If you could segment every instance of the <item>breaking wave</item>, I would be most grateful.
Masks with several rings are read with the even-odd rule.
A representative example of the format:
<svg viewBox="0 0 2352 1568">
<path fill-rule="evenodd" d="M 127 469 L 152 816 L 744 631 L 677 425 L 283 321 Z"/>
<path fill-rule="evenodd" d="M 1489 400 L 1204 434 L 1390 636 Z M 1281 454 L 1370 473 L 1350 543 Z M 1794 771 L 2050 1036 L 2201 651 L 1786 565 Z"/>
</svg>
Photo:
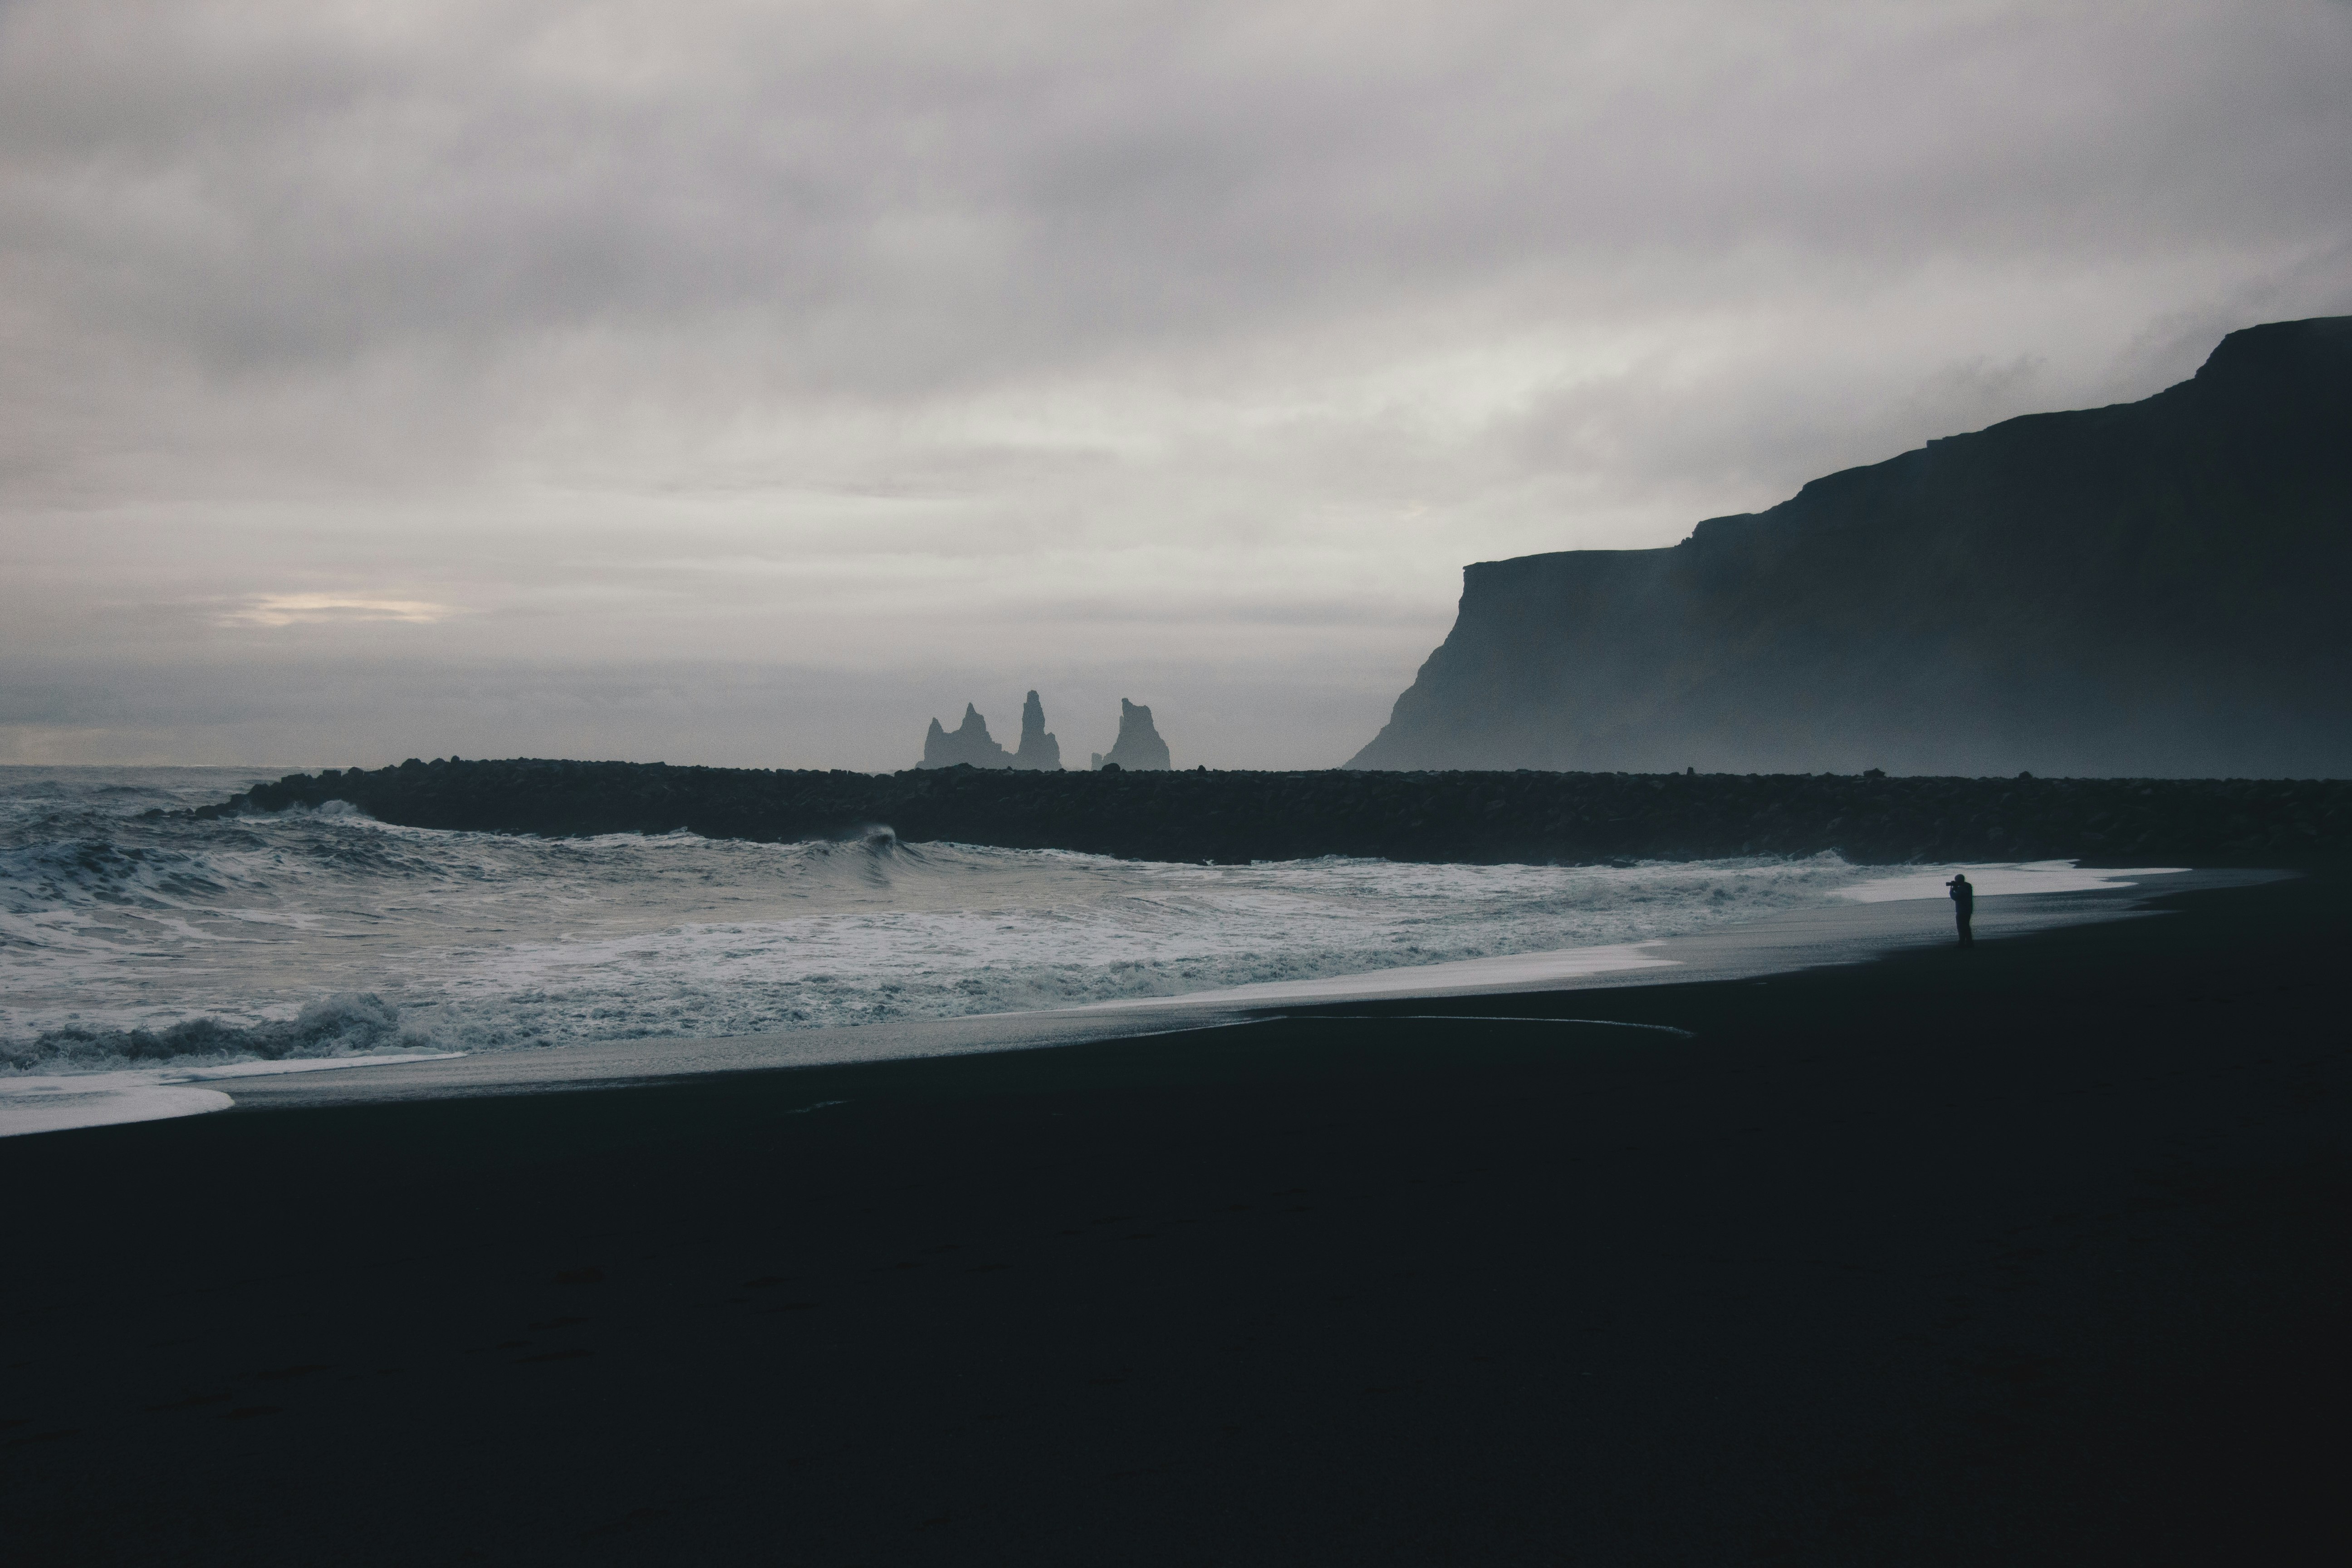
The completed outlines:
<svg viewBox="0 0 2352 1568">
<path fill-rule="evenodd" d="M 242 770 L 0 770 L 0 1071 L 99 1070 L 139 1063 L 257 1060 L 415 1050 L 552 1048 L 585 1040 L 743 1035 L 891 1019 L 1037 1009 L 1654 939 L 1823 903 L 1895 871 L 1857 868 L 1834 857 L 1574 867 L 1423 865 L 1340 858 L 1243 866 L 1136 863 L 1082 854 L 900 842 L 886 824 L 845 824 L 838 839 L 771 845 L 674 834 L 549 840 L 382 826 L 346 807 L 194 821 L 174 809 L 221 798 L 254 782 Z"/>
<path fill-rule="evenodd" d="M 401 1026 L 398 1009 L 373 994 L 338 994 L 305 1005 L 292 1018 L 240 1026 L 212 1016 L 191 1017 L 158 1029 L 108 1030 L 74 1026 L 46 1031 L 22 1046 L 0 1043 L 0 1067 L 17 1073 L 97 1072 L 147 1066 L 378 1055 L 392 1050 L 433 1048 L 435 1041 Z"/>
</svg>

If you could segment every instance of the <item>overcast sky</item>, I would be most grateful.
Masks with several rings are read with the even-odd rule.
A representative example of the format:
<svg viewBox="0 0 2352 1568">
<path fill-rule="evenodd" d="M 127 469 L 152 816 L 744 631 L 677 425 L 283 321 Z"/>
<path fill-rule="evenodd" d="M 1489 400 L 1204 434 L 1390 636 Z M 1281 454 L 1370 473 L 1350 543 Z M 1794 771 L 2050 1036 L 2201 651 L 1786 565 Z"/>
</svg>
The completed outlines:
<svg viewBox="0 0 2352 1568">
<path fill-rule="evenodd" d="M 1450 622 L 1463 563 L 1545 550 L 1671 544 L 1702 517 L 1770 506 L 1808 479 L 2020 413 L 2137 398 L 2186 376 L 2231 327 L 2352 310 L 2352 5 L 2338 0 L 1533 4 L 887 4 L 0 1 L 0 761 L 370 763 L 431 755 L 555 754 L 878 769 L 911 763 L 926 722 L 976 700 L 1009 745 L 1034 685 L 1070 761 L 1110 745 L 1120 696 L 1152 704 L 1180 765 L 1333 766 L 1369 739 Z"/>
</svg>

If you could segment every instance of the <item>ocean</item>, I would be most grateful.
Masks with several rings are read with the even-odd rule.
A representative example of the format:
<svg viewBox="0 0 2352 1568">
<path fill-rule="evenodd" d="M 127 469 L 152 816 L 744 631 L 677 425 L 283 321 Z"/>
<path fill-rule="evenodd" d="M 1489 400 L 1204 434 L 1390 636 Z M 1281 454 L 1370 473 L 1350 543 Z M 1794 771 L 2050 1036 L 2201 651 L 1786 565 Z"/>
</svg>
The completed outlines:
<svg viewBox="0 0 2352 1568">
<path fill-rule="evenodd" d="M 730 1037 L 911 1018 L 1051 1009 L 1654 940 L 1846 899 L 1937 898 L 1948 868 L 1853 867 L 1835 856 L 1585 866 L 1426 865 L 1337 858 L 1234 866 L 1130 862 L 1082 854 L 898 841 L 887 824 L 861 825 L 837 840 L 766 844 L 676 835 L 551 840 L 393 826 L 339 807 L 204 821 L 167 814 L 217 801 L 286 769 L 0 767 L 0 1073 L 49 1075 L 418 1053 L 555 1050 L 586 1041 Z M 2058 863 L 1970 868 L 1982 891 L 2064 890 L 2105 879 Z"/>
</svg>

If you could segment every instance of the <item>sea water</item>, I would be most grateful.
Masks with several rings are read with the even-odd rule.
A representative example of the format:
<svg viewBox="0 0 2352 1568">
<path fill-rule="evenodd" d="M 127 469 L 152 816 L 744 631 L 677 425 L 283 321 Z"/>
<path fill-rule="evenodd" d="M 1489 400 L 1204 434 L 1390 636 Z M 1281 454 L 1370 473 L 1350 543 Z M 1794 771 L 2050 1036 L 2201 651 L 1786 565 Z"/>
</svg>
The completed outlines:
<svg viewBox="0 0 2352 1568">
<path fill-rule="evenodd" d="M 0 1073 L 48 1076 L 172 1068 L 182 1079 L 206 1064 L 550 1048 L 594 1040 L 738 1036 L 896 1019 L 1068 1007 L 1650 941 L 1849 898 L 1941 896 L 1942 868 L 1854 867 L 1833 856 L 1587 866 L 1437 866 L 1336 858 L 1234 866 L 1133 862 L 1089 855 L 898 841 L 887 824 L 855 825 L 838 839 L 769 844 L 674 835 L 550 839 L 396 827 L 342 806 L 203 821 L 168 814 L 222 799 L 280 770 L 0 767 Z M 2096 884 L 2063 864 L 1998 869 L 1985 892 Z"/>
</svg>

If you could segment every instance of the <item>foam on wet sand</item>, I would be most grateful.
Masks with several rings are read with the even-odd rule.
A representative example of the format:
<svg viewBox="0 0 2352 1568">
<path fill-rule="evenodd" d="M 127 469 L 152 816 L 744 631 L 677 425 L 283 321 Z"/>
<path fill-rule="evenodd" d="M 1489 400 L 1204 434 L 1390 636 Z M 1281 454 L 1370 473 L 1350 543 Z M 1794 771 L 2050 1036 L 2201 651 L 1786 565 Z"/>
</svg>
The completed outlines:
<svg viewBox="0 0 2352 1568">
<path fill-rule="evenodd" d="M 699 1039 L 652 1038 L 585 1043 L 551 1050 L 491 1052 L 387 1070 L 260 1080 L 237 1092 L 241 1104 L 292 1107 L 391 1100 L 429 1100 L 688 1079 L 699 1075 L 978 1055 L 1180 1034 L 1321 1005 L 1534 993 L 1575 993 L 1742 979 L 1868 961 L 1888 953 L 1949 943 L 1952 921 L 1938 896 L 1865 902 L 1842 900 L 1655 942 L 1519 954 L 1084 1007 L 940 1018 L 909 1018 L 855 1026 Z M 2274 872 L 2076 873 L 2069 867 L 2040 875 L 2063 883 L 2089 875 L 2100 881 L 2068 891 L 2006 893 L 1980 900 L 1975 924 L 1981 942 L 2075 924 L 2140 918 L 2151 899 L 2176 892 L 2278 880 Z"/>
<path fill-rule="evenodd" d="M 332 1069 L 357 1068 L 454 1058 L 464 1053 L 401 1053 L 59 1075 L 0 1077 L 0 1137 L 170 1119 L 230 1109 L 234 1101 L 227 1092 L 194 1085 Z"/>
</svg>

